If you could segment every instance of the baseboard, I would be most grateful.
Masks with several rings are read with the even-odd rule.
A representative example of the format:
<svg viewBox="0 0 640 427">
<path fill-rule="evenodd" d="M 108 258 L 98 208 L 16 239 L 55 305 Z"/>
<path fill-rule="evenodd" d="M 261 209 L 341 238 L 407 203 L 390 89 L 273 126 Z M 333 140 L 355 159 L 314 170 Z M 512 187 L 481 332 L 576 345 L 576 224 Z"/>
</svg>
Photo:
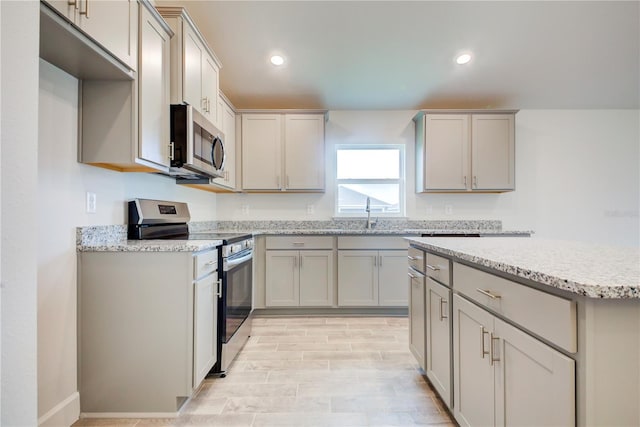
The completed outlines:
<svg viewBox="0 0 640 427">
<path fill-rule="evenodd" d="M 80 400 L 78 392 L 74 392 L 61 402 L 56 405 L 38 419 L 38 426 L 47 427 L 69 427 L 79 419 L 80 411 Z"/>
<path fill-rule="evenodd" d="M 179 416 L 179 412 L 140 412 L 142 413 L 134 412 L 105 412 L 103 413 L 81 413 L 80 417 L 84 419 L 97 418 L 102 418 L 100 419 L 109 418 L 131 418 L 135 419 L 150 418 L 176 418 Z M 108 425 L 106 424 L 99 424 L 102 425 Z"/>
<path fill-rule="evenodd" d="M 406 317 L 408 314 L 408 308 L 404 307 L 368 307 L 358 308 L 350 307 L 346 308 L 342 307 L 338 308 L 333 308 L 330 307 L 326 308 L 257 308 L 252 311 L 255 317 L 272 316 L 360 316 L 364 317 L 369 316 L 393 316 Z"/>
</svg>

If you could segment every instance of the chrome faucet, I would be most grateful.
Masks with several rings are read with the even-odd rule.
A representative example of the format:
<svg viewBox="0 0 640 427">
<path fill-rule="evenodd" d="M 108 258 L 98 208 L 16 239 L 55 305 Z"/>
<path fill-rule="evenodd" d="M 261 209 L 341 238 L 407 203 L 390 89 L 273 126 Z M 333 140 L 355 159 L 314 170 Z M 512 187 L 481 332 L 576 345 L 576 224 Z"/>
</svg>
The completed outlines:
<svg viewBox="0 0 640 427">
<path fill-rule="evenodd" d="M 377 221 L 377 219 L 372 221 L 371 218 L 370 197 L 367 197 L 366 202 L 366 206 L 365 210 L 367 213 L 367 218 L 366 229 L 370 230 L 371 229 L 376 225 Z"/>
</svg>

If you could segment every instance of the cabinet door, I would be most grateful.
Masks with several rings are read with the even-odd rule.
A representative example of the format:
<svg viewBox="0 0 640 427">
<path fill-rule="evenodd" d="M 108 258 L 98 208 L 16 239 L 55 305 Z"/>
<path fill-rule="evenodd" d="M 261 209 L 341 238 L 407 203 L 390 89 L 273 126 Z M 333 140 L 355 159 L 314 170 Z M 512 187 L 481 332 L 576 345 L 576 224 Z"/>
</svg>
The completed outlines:
<svg viewBox="0 0 640 427">
<path fill-rule="evenodd" d="M 217 123 L 218 93 L 219 70 L 218 67 L 210 56 L 205 52 L 203 52 L 202 65 L 202 92 L 204 116 L 212 123 Z"/>
<path fill-rule="evenodd" d="M 425 305 L 426 301 L 425 296 L 425 277 L 420 273 L 410 270 L 409 273 L 409 348 L 423 370 L 426 370 L 425 357 L 425 331 L 426 309 Z"/>
<path fill-rule="evenodd" d="M 246 190 L 279 190 L 281 186 L 281 156 L 282 116 L 277 114 L 243 114 L 242 119 L 242 188 Z"/>
<path fill-rule="evenodd" d="M 204 378 L 216 362 L 216 349 L 217 345 L 216 341 L 217 327 L 217 298 L 216 293 L 217 283 L 217 272 L 198 281 L 194 285 L 194 341 L 193 384 L 194 388 L 198 387 Z"/>
<path fill-rule="evenodd" d="M 220 178 L 216 178 L 213 182 L 231 189 L 235 189 L 236 175 L 236 114 L 230 106 L 220 98 L 219 107 L 221 118 L 220 117 L 221 126 L 220 130 L 224 133 L 225 160 L 224 167 L 224 176 Z"/>
<path fill-rule="evenodd" d="M 500 360 L 495 362 L 496 388 L 496 426 L 519 426 L 530 425 L 533 419 L 538 426 L 575 426 L 575 362 L 552 348 L 499 319 L 495 319 L 495 336 L 500 338 L 496 344 L 496 358 Z"/>
<path fill-rule="evenodd" d="M 432 278 L 428 277 L 426 289 L 427 293 L 426 299 L 427 303 L 426 342 L 426 375 L 446 405 L 451 408 L 452 399 L 451 386 L 451 349 L 450 318 L 451 290 L 435 282 Z"/>
<path fill-rule="evenodd" d="M 378 263 L 379 269 L 379 306 L 388 306 L 407 307 L 408 303 L 408 290 L 404 283 L 404 279 L 407 269 L 407 250 L 388 250 L 384 251 L 379 251 Z"/>
<path fill-rule="evenodd" d="M 299 256 L 298 251 L 281 251 L 266 251 L 266 287 L 265 291 L 266 295 L 265 306 L 270 307 L 299 306 Z"/>
<path fill-rule="evenodd" d="M 306 250 L 300 252 L 300 306 L 313 307 L 329 307 L 334 305 L 334 285 L 333 250 Z"/>
<path fill-rule="evenodd" d="M 514 189 L 515 142 L 514 133 L 514 114 L 479 114 L 472 116 L 471 136 L 472 156 L 472 190 L 487 190 Z"/>
<path fill-rule="evenodd" d="M 139 107 L 139 157 L 160 165 L 169 166 L 168 146 L 169 140 L 169 107 L 170 85 L 169 75 L 170 69 L 170 36 L 145 7 L 140 6 L 140 63 L 138 69 Z"/>
<path fill-rule="evenodd" d="M 470 177 L 468 177 L 469 163 L 469 115 L 439 114 L 425 115 L 424 186 L 425 190 L 464 190 L 468 188 Z"/>
<path fill-rule="evenodd" d="M 77 0 L 47 0 L 45 1 L 58 11 L 64 16 L 71 21 L 75 23 L 77 11 L 78 13 L 79 1 Z"/>
<path fill-rule="evenodd" d="M 132 69 L 135 70 L 137 65 L 138 11 L 138 0 L 113 0 L 109 1 L 93 0 L 75 0 L 79 4 L 76 22 L 79 27 Z"/>
<path fill-rule="evenodd" d="M 194 107 L 198 111 L 205 116 L 204 106 L 205 101 L 202 95 L 202 76 L 204 49 L 201 45 L 196 34 L 188 25 L 184 25 L 183 50 L 183 58 L 184 64 L 183 81 L 179 83 L 183 85 L 183 100 Z"/>
<path fill-rule="evenodd" d="M 286 114 L 285 119 L 285 133 L 284 137 L 285 145 L 285 188 L 293 190 L 324 190 L 324 163 L 325 158 L 324 143 L 324 115 L 294 114 Z"/>
<path fill-rule="evenodd" d="M 378 306 L 378 251 L 356 250 L 344 250 L 338 252 L 338 306 Z"/>
<path fill-rule="evenodd" d="M 461 426 L 491 426 L 495 425 L 494 406 L 494 366 L 490 360 L 491 331 L 493 330 L 493 316 L 484 310 L 454 294 L 453 316 L 454 388 L 454 417 Z"/>
</svg>

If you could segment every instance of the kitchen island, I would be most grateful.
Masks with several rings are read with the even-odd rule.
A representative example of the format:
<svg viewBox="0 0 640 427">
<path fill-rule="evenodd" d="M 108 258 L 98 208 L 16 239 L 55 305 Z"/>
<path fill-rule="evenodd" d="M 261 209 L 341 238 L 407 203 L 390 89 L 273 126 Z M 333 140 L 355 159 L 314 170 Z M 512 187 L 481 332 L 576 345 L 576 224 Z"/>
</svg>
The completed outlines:
<svg viewBox="0 0 640 427">
<path fill-rule="evenodd" d="M 640 251 L 636 248 L 618 248 L 577 242 L 496 237 L 483 239 L 437 238 L 407 238 L 414 256 L 424 262 L 424 320 L 410 314 L 411 323 L 422 323 L 426 333 L 423 368 L 460 425 L 640 425 Z M 437 335 L 445 324 L 449 333 Z M 420 282 L 413 278 L 410 286 L 417 287 Z"/>
</svg>

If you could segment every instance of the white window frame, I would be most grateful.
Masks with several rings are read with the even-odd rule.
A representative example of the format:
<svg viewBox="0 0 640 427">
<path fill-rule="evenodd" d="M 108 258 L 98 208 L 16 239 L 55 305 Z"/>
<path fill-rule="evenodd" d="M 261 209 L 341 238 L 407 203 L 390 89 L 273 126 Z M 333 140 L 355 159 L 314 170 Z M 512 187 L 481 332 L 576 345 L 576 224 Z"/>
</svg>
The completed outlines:
<svg viewBox="0 0 640 427">
<path fill-rule="evenodd" d="M 405 146 L 402 144 L 338 144 L 335 146 L 334 159 L 335 168 L 334 177 L 335 182 L 334 189 L 335 194 L 334 211 L 335 217 L 367 217 L 367 213 L 364 210 L 360 213 L 348 212 L 350 213 L 339 213 L 339 196 L 338 188 L 340 184 L 351 183 L 384 184 L 397 183 L 399 186 L 399 213 L 390 213 L 372 212 L 371 217 L 405 217 L 406 213 L 406 189 L 405 164 L 406 160 L 405 155 Z M 337 155 L 339 150 L 359 150 L 378 150 L 382 149 L 395 150 L 399 150 L 399 179 L 338 179 Z"/>
</svg>

